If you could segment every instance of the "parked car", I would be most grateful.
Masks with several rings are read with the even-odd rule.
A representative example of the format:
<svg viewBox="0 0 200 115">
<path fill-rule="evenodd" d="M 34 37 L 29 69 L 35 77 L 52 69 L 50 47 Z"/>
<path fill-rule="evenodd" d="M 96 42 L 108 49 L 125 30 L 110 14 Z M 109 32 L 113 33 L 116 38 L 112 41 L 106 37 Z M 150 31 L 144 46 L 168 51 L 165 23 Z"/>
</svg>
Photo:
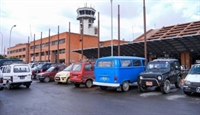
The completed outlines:
<svg viewBox="0 0 200 115">
<path fill-rule="evenodd" d="M 113 56 L 109 57 L 105 57 L 97 59 L 95 66 L 94 74 L 95 76 L 95 80 L 93 83 L 94 85 L 101 86 L 99 87 L 103 90 L 105 90 L 109 87 L 119 88 L 123 91 L 125 92 L 129 90 L 129 84 L 135 82 L 137 82 L 139 74 L 144 71 L 145 67 L 145 63 L 147 63 L 147 61 L 146 59 L 141 57 L 123 56 Z"/>
<path fill-rule="evenodd" d="M 35 79 L 37 74 L 43 72 L 44 72 L 50 68 L 54 63 L 48 62 L 46 63 L 44 63 L 40 64 L 36 67 L 32 69 L 32 79 Z"/>
<path fill-rule="evenodd" d="M 0 90 L 1 92 L 4 88 L 3 83 L 3 75 L 1 69 L 0 70 Z"/>
<path fill-rule="evenodd" d="M 200 93 L 200 64 L 194 64 L 189 71 L 187 75 L 184 80 L 183 92 L 187 95 L 190 95 L 194 93 Z"/>
<path fill-rule="evenodd" d="M 169 93 L 171 88 L 171 84 L 175 84 L 176 88 L 180 88 L 181 86 L 181 78 L 182 80 L 181 72 L 181 68 L 178 60 L 176 59 L 156 59 L 152 61 L 148 63 L 148 64 L 145 71 L 141 73 L 140 73 L 138 81 L 138 90 L 142 92 L 147 91 L 147 88 L 150 87 L 157 86 L 155 87 L 160 88 L 162 93 L 165 94 Z"/>
<path fill-rule="evenodd" d="M 70 84 L 71 83 L 70 80 L 70 71 L 73 65 L 72 63 L 71 65 L 70 65 L 64 69 L 64 70 L 57 73 L 54 78 L 55 82 L 60 83 L 65 83 Z"/>
<path fill-rule="evenodd" d="M 13 64 L 9 65 L 3 66 L 2 70 L 3 76 L 3 84 L 8 88 L 6 89 L 10 89 L 14 87 L 19 87 L 21 85 L 25 85 L 27 89 L 28 88 L 29 88 L 32 82 L 31 75 L 32 75 L 31 71 L 31 67 L 27 64 Z"/>
<path fill-rule="evenodd" d="M 57 73 L 57 72 L 61 71 L 66 68 L 66 66 L 62 64 L 63 65 L 55 65 L 49 68 L 47 71 L 43 72 L 37 74 L 36 78 L 39 80 L 41 81 L 39 82 L 44 82 L 42 81 L 47 82 L 53 81 L 55 76 Z"/>
<path fill-rule="evenodd" d="M 82 83 L 83 84 L 88 88 L 92 87 L 93 86 L 94 74 L 94 66 L 95 62 L 78 62 L 74 63 L 70 72 L 70 80 L 73 84 L 74 82 L 75 87 L 79 87 Z"/>
</svg>

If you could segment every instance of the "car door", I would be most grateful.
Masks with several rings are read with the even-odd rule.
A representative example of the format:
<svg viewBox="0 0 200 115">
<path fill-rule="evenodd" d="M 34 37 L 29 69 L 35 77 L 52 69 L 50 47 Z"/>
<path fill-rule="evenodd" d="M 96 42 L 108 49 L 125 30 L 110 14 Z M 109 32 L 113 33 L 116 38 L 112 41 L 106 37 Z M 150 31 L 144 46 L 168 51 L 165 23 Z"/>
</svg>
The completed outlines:
<svg viewBox="0 0 200 115">
<path fill-rule="evenodd" d="M 10 77 L 12 76 L 11 73 L 11 66 L 5 66 L 2 68 L 3 72 L 2 70 L 3 76 L 3 84 L 6 84 L 7 81 L 11 80 Z"/>
<path fill-rule="evenodd" d="M 84 67 L 83 74 L 83 78 L 85 82 L 86 80 L 92 78 L 90 79 L 94 79 L 94 75 L 93 71 L 92 64 L 85 64 Z"/>
</svg>

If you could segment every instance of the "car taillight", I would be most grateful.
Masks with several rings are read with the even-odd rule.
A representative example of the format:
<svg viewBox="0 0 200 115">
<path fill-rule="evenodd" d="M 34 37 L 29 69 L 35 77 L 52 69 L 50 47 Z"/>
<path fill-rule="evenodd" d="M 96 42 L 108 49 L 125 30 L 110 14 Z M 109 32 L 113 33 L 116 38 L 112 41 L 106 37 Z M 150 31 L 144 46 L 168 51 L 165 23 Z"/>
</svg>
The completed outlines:
<svg viewBox="0 0 200 115">
<path fill-rule="evenodd" d="M 11 75 L 10 80 L 13 81 L 13 76 L 12 77 Z"/>
<path fill-rule="evenodd" d="M 0 83 L 3 83 L 3 78 L 0 78 Z"/>
<path fill-rule="evenodd" d="M 43 69 L 40 69 L 40 72 L 43 72 Z"/>
<path fill-rule="evenodd" d="M 114 76 L 114 82 L 117 82 L 117 76 Z"/>
</svg>

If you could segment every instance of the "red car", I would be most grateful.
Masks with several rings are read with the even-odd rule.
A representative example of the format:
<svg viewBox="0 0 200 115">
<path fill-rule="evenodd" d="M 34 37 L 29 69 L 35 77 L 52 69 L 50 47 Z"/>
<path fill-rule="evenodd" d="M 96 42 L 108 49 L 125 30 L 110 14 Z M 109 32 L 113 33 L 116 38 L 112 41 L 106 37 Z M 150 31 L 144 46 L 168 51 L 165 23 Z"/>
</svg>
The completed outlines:
<svg viewBox="0 0 200 115">
<path fill-rule="evenodd" d="M 82 84 L 83 84 L 88 88 L 92 87 L 93 86 L 94 74 L 94 64 L 96 63 L 92 62 L 77 62 L 76 64 L 75 62 L 70 72 L 70 80 L 73 84 L 74 83 L 75 86 L 78 87 Z"/>
<path fill-rule="evenodd" d="M 55 66 L 50 67 L 47 71 L 40 73 L 38 73 L 36 77 L 39 81 L 40 79 L 40 82 L 47 82 L 54 81 L 54 77 L 57 73 L 57 72 L 61 71 L 67 67 L 64 65 L 53 65 Z"/>
</svg>

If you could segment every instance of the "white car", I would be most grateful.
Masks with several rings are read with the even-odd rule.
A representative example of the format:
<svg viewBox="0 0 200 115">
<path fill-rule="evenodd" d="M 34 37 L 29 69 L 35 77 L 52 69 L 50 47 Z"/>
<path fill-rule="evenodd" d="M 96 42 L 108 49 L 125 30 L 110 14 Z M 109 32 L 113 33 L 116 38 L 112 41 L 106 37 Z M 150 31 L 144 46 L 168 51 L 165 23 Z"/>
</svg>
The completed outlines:
<svg viewBox="0 0 200 115">
<path fill-rule="evenodd" d="M 1 69 L 0 70 L 0 90 L 1 92 L 4 88 L 3 83 L 3 75 Z"/>
<path fill-rule="evenodd" d="M 191 95 L 193 93 L 200 93 L 200 64 L 194 64 L 189 71 L 185 79 L 184 80 L 183 92 L 187 95 Z"/>
<path fill-rule="evenodd" d="M 32 75 L 31 68 L 28 64 L 13 64 L 9 65 L 3 66 L 2 70 L 3 76 L 3 85 L 4 85 L 8 88 L 6 89 L 10 89 L 14 87 L 19 87 L 21 85 L 25 85 L 27 89 L 28 88 L 29 88 L 32 82 L 31 75 Z"/>
</svg>

